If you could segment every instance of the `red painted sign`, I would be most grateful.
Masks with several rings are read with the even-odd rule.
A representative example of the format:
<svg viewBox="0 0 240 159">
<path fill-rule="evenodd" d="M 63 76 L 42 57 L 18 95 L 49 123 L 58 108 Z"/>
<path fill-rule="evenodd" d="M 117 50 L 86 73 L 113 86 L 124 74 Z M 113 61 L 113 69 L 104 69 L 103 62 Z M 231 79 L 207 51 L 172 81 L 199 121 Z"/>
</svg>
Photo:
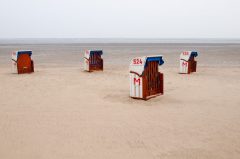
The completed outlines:
<svg viewBox="0 0 240 159">
<path fill-rule="evenodd" d="M 142 60 L 140 59 L 133 59 L 133 64 L 142 64 Z"/>
<path fill-rule="evenodd" d="M 140 84 L 140 80 L 141 82 L 140 78 L 136 79 L 135 77 L 134 79 L 134 85 L 138 84 L 139 86 Z"/>
<path fill-rule="evenodd" d="M 183 52 L 183 55 L 189 55 L 189 52 Z"/>
<path fill-rule="evenodd" d="M 188 62 L 183 61 L 182 64 L 183 67 L 187 67 L 188 66 Z"/>
</svg>

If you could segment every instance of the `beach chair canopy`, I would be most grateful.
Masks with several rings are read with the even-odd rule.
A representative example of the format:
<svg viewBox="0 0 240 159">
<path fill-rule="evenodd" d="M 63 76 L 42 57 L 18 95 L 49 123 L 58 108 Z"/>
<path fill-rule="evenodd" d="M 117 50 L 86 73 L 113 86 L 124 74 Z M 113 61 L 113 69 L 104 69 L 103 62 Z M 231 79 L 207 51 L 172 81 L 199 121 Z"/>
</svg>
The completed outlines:
<svg viewBox="0 0 240 159">
<path fill-rule="evenodd" d="M 186 51 L 182 53 L 181 53 L 180 58 L 181 60 L 190 61 L 188 60 L 192 57 L 197 57 L 198 56 L 198 52 L 194 51 Z"/>
<path fill-rule="evenodd" d="M 16 61 L 17 61 L 17 60 L 19 56 L 19 55 L 24 54 L 28 54 L 31 58 L 32 52 L 31 50 L 19 50 L 21 51 L 16 51 L 12 53 L 12 59 Z"/>
<path fill-rule="evenodd" d="M 86 51 L 85 52 L 85 53 L 84 57 L 88 59 L 92 56 L 90 55 L 97 54 L 100 56 L 104 53 L 103 52 L 102 50 L 88 50 Z"/>
<path fill-rule="evenodd" d="M 140 76 L 142 76 L 143 73 L 145 68 L 146 68 L 149 62 L 158 62 L 159 66 L 160 65 L 164 64 L 163 57 L 162 55 L 158 55 L 154 56 L 148 56 L 138 57 L 131 60 L 130 67 L 129 66 L 130 72 L 134 72 L 138 74 Z"/>
</svg>

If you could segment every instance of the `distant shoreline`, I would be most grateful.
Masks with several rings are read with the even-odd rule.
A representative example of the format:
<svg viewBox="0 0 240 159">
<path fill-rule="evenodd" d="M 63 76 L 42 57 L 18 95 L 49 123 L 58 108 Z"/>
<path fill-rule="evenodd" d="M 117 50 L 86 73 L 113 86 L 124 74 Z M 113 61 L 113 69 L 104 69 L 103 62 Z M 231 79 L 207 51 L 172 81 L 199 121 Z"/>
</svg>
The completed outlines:
<svg viewBox="0 0 240 159">
<path fill-rule="evenodd" d="M 158 39 L 138 38 L 140 39 L 134 38 L 0 38 L 0 44 L 79 44 L 77 43 L 90 44 L 109 44 L 116 43 L 134 44 L 134 43 L 138 44 L 138 43 L 142 44 L 146 43 L 147 44 L 162 44 L 160 43 L 167 44 L 220 44 L 240 44 L 240 39 L 215 39 L 211 38 L 201 39 Z"/>
</svg>

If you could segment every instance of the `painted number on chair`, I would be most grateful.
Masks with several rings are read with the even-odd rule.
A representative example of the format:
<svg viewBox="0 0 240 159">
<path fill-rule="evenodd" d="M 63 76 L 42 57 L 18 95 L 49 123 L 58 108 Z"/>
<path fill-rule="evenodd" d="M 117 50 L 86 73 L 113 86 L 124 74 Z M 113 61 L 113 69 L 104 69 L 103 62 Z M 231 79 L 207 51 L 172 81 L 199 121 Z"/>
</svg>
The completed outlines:
<svg viewBox="0 0 240 159">
<path fill-rule="evenodd" d="M 140 78 L 136 79 L 138 78 L 134 78 L 134 85 L 140 85 L 140 80 L 141 82 Z"/>
<path fill-rule="evenodd" d="M 140 59 L 133 59 L 133 63 L 134 65 L 137 64 L 135 65 L 142 64 L 142 60 Z"/>
</svg>

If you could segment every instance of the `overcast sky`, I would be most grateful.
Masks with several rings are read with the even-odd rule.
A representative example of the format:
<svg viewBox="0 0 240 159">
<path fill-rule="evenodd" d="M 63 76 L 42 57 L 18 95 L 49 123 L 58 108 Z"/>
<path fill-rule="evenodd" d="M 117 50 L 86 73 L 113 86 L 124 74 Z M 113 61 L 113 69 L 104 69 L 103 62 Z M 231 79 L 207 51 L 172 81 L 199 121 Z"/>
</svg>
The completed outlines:
<svg viewBox="0 0 240 159">
<path fill-rule="evenodd" d="M 0 0 L 0 38 L 240 38 L 240 0 Z"/>
</svg>

